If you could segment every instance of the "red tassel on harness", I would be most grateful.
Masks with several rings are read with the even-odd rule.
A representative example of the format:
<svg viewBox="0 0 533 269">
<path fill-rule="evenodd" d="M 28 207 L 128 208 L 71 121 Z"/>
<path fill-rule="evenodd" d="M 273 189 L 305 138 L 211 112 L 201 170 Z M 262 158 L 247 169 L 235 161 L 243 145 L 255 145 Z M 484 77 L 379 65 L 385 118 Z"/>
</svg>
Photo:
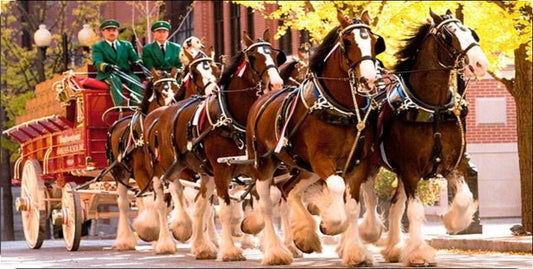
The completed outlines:
<svg viewBox="0 0 533 269">
<path fill-rule="evenodd" d="M 242 73 L 243 73 L 247 63 L 246 61 L 243 61 L 239 67 L 238 68 L 235 74 L 239 77 L 243 76 L 242 75 Z"/>
</svg>

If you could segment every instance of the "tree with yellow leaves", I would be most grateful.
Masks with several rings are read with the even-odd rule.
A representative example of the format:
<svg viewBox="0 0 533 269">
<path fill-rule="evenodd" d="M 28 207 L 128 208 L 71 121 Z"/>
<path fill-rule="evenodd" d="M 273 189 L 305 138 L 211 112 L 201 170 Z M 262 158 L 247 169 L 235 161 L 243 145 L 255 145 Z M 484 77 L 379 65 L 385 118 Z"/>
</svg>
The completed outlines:
<svg viewBox="0 0 533 269">
<path fill-rule="evenodd" d="M 269 19 L 282 20 L 283 24 L 279 26 L 276 38 L 284 35 L 288 28 L 299 30 L 307 30 L 310 34 L 312 43 L 318 44 L 331 28 L 337 25 L 336 16 L 337 9 L 351 17 L 357 17 L 366 9 L 375 18 L 371 26 L 374 32 L 383 36 L 387 43 L 387 51 L 378 57 L 390 68 L 396 61 L 394 53 L 403 45 L 402 41 L 414 27 L 426 22 L 430 8 L 437 13 L 443 13 L 448 9 L 464 14 L 464 24 L 474 29 L 481 38 L 480 44 L 490 61 L 489 74 L 502 83 L 514 98 L 516 104 L 518 141 L 522 196 L 522 223 L 526 231 L 532 232 L 532 168 L 531 164 L 532 160 L 532 89 L 532 43 L 531 34 L 532 12 L 531 1 L 397 1 L 243 1 L 231 1 L 251 8 Z M 515 72 L 514 78 L 504 78 L 499 70 L 514 62 Z M 275 8 L 273 12 L 265 10 L 269 5 Z"/>
</svg>

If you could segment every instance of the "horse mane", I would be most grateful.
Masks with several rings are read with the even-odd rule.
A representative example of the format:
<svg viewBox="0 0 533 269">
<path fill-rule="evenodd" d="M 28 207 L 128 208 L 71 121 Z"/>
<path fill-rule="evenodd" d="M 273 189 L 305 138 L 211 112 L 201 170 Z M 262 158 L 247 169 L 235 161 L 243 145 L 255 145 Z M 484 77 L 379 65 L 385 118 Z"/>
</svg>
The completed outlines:
<svg viewBox="0 0 533 269">
<path fill-rule="evenodd" d="M 292 72 L 295 68 L 295 67 L 298 62 L 299 61 L 293 60 L 292 61 L 285 63 L 279 68 L 280 77 L 281 77 L 283 81 L 286 81 L 291 76 Z"/>
<path fill-rule="evenodd" d="M 154 81 L 150 80 L 144 92 L 143 99 L 140 105 L 139 106 L 143 114 L 147 114 L 150 103 L 150 101 L 149 100 L 152 95 L 154 90 L 153 87 L 153 82 Z"/>
<path fill-rule="evenodd" d="M 324 66 L 324 60 L 327 55 L 335 45 L 337 41 L 337 38 L 339 26 L 336 26 L 327 34 L 322 43 L 315 48 L 309 60 L 309 66 L 310 70 L 316 73 L 320 73 Z"/>
<path fill-rule="evenodd" d="M 241 51 L 231 58 L 230 63 L 226 66 L 219 83 L 221 87 L 227 87 L 229 84 L 233 75 L 237 70 L 239 66 L 242 62 L 244 58 L 244 52 Z"/>
<path fill-rule="evenodd" d="M 398 60 L 396 64 L 393 68 L 394 71 L 406 71 L 411 70 L 415 62 L 420 48 L 425 38 L 432 26 L 431 24 L 423 24 L 411 28 L 411 35 L 406 38 L 401 40 L 406 42 L 406 45 L 402 49 L 398 51 L 395 55 Z"/>
</svg>

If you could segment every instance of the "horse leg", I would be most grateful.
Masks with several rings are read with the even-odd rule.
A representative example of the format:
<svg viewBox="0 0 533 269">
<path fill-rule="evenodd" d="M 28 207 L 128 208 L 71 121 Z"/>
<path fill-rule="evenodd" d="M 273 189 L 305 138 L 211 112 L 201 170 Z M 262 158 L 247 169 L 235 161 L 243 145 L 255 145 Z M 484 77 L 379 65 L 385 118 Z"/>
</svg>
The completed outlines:
<svg viewBox="0 0 533 269">
<path fill-rule="evenodd" d="M 396 190 L 397 193 L 391 204 L 389 208 L 389 214 L 388 218 L 389 222 L 389 229 L 386 240 L 385 247 L 381 252 L 386 262 L 398 262 L 400 259 L 400 254 L 403 247 L 401 243 L 401 223 L 402 217 L 404 213 L 405 207 L 405 203 L 407 199 L 403 184 L 399 177 L 398 179 L 398 186 Z"/>
<path fill-rule="evenodd" d="M 256 235 L 260 233 L 263 229 L 265 224 L 263 219 L 262 214 L 258 207 L 258 202 L 256 198 L 252 195 L 251 199 L 252 203 L 248 203 L 247 207 L 245 207 L 245 216 L 241 224 L 241 230 L 246 234 L 252 235 Z M 255 205 L 256 206 L 252 206 L 252 204 Z"/>
<path fill-rule="evenodd" d="M 280 239 L 276 234 L 272 218 L 272 203 L 270 195 L 270 190 L 273 172 L 273 170 L 266 178 L 260 179 L 256 179 L 256 188 L 259 195 L 259 208 L 263 216 L 265 225 L 263 233 L 264 239 L 264 250 L 262 264 L 265 265 L 287 265 L 291 263 L 293 259 L 292 253 L 282 244 Z M 263 171 L 262 169 L 258 169 L 259 171 Z"/>
<path fill-rule="evenodd" d="M 221 248 L 217 260 L 222 261 L 237 261 L 246 260 L 242 253 L 242 249 L 236 246 L 233 241 L 232 232 L 232 218 L 233 216 L 231 200 L 228 191 L 231 178 L 231 170 L 227 168 L 220 168 L 220 166 L 215 166 L 214 170 L 215 178 L 215 182 L 217 190 L 217 195 L 219 199 L 220 211 L 219 217 L 222 225 L 221 238 Z"/>
<path fill-rule="evenodd" d="M 310 202 L 318 206 L 321 218 L 320 229 L 321 232 L 326 235 L 336 235 L 342 233 L 346 228 L 346 214 L 344 208 L 344 201 L 345 183 L 343 178 L 335 174 L 327 175 L 326 184 L 321 193 L 312 198 Z"/>
<path fill-rule="evenodd" d="M 302 253 L 296 246 L 293 239 L 290 223 L 290 214 L 287 201 L 283 200 L 282 198 L 279 205 L 280 211 L 280 213 L 282 228 L 284 236 L 284 243 L 287 248 L 292 252 L 294 258 L 300 258 L 304 255 Z"/>
<path fill-rule="evenodd" d="M 132 225 L 134 228 L 140 239 L 146 242 L 150 242 L 158 240 L 160 225 L 158 217 L 155 211 L 154 196 L 148 196 L 146 197 L 141 197 L 137 198 L 137 204 L 139 209 L 138 214 L 134 221 Z"/>
<path fill-rule="evenodd" d="M 136 245 L 136 239 L 129 225 L 129 219 L 128 215 L 129 207 L 129 202 L 127 192 L 127 188 L 121 184 L 117 184 L 118 195 L 117 202 L 119 210 L 119 216 L 118 225 L 117 236 L 112 248 L 118 250 L 134 250 Z"/>
<path fill-rule="evenodd" d="M 176 245 L 170 235 L 167 222 L 167 205 L 164 199 L 164 187 L 162 183 L 157 176 L 153 178 L 154 195 L 156 196 L 155 203 L 155 208 L 157 212 L 160 225 L 159 237 L 155 246 L 155 250 L 157 254 L 171 254 L 176 252 Z"/>
<path fill-rule="evenodd" d="M 201 175 L 201 182 L 202 186 L 198 195 L 194 210 L 193 219 L 193 234 L 192 238 L 191 251 L 194 256 L 198 259 L 215 259 L 217 254 L 217 249 L 215 245 L 206 237 L 205 230 L 204 220 L 206 208 L 208 205 L 208 198 L 213 194 L 214 190 L 214 183 L 212 179 L 205 175 Z"/>
<path fill-rule="evenodd" d="M 207 224 L 207 232 L 211 241 L 217 248 L 219 247 L 218 238 L 218 234 L 216 230 L 215 221 L 215 214 L 214 205 L 210 202 L 206 210 L 206 216 L 205 216 Z"/>
<path fill-rule="evenodd" d="M 322 252 L 321 242 L 316 230 L 316 224 L 314 219 L 304 205 L 302 201 L 302 196 L 305 190 L 319 179 L 318 177 L 308 174 L 304 179 L 303 171 L 300 175 L 300 180 L 288 194 L 287 202 L 290 208 L 291 228 L 291 232 L 293 236 L 296 247 L 304 253 Z"/>
<path fill-rule="evenodd" d="M 255 248 L 255 239 L 253 235 L 244 232 L 242 226 L 244 219 L 241 221 L 241 225 L 240 230 L 244 233 L 243 237 L 241 241 L 241 248 L 244 249 L 250 249 Z M 245 200 L 243 202 L 243 213 L 245 218 L 249 216 L 251 213 L 253 209 L 252 208 L 251 201 Z"/>
<path fill-rule="evenodd" d="M 363 196 L 365 208 L 365 211 L 362 222 L 359 226 L 359 234 L 362 240 L 369 243 L 373 243 L 380 239 L 382 232 L 383 228 L 383 224 L 376 210 L 377 206 L 378 198 L 374 190 L 374 176 L 371 176 L 366 182 L 362 183 Z"/>
<path fill-rule="evenodd" d="M 407 211 L 409 223 L 409 237 L 406 243 L 406 247 L 402 249 L 400 260 L 407 266 L 435 266 L 436 262 L 435 260 L 436 250 L 427 244 L 424 240 L 422 231 L 424 219 L 424 208 L 416 194 L 414 197 L 410 197 L 408 201 L 408 207 Z"/>
<path fill-rule="evenodd" d="M 465 181 L 463 176 L 456 171 L 455 171 L 448 177 L 448 183 L 455 192 L 455 194 L 451 204 L 447 211 L 442 218 L 442 221 L 448 233 L 454 234 L 467 228 L 473 220 L 473 216 L 477 209 L 478 205 L 477 201 L 474 201 L 473 196 L 468 186 Z"/>
<path fill-rule="evenodd" d="M 343 234 L 338 248 L 340 257 L 342 259 L 342 263 L 349 266 L 372 265 L 374 261 L 372 256 L 363 244 L 359 235 L 358 221 L 360 213 L 360 205 L 359 200 L 361 180 L 368 178 L 367 174 L 369 162 L 362 162 L 357 166 L 352 174 L 347 175 L 348 188 L 346 190 L 346 197 L 345 210 L 347 218 L 347 227 Z"/>
<path fill-rule="evenodd" d="M 183 192 L 183 187 L 178 180 L 174 180 L 169 187 L 173 202 L 174 206 L 170 227 L 171 228 L 173 237 L 177 240 L 183 243 L 190 239 L 192 232 L 192 222 L 190 218 L 185 209 L 186 207 L 185 200 Z"/>
</svg>

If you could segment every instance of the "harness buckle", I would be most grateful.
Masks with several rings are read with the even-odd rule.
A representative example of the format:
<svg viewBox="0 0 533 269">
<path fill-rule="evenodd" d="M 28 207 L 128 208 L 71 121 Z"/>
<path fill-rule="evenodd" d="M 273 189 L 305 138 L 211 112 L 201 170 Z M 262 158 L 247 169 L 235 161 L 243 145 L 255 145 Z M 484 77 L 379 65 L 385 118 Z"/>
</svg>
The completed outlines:
<svg viewBox="0 0 533 269">
<path fill-rule="evenodd" d="M 327 108 L 329 108 L 329 105 L 326 99 L 321 95 L 314 103 L 309 109 L 312 113 L 315 110 L 321 110 Z"/>
</svg>

